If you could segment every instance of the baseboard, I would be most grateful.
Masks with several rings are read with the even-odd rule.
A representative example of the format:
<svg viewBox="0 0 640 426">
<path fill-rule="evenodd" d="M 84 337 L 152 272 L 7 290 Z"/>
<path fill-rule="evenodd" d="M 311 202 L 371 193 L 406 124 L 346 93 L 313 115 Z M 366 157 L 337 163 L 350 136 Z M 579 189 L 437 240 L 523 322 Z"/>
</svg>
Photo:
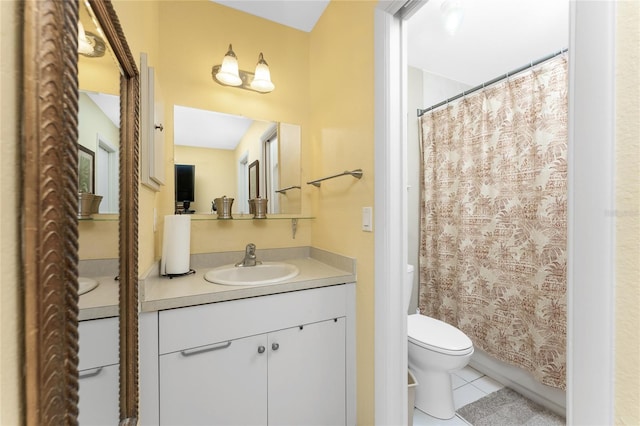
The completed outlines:
<svg viewBox="0 0 640 426">
<path fill-rule="evenodd" d="M 559 415 L 566 417 L 566 392 L 562 390 L 544 385 L 535 380 L 530 373 L 520 368 L 507 364 L 492 357 L 480 349 L 476 348 L 469 365 L 484 374 L 494 379 L 507 387 L 512 389 L 529 399 L 541 405 Z"/>
</svg>

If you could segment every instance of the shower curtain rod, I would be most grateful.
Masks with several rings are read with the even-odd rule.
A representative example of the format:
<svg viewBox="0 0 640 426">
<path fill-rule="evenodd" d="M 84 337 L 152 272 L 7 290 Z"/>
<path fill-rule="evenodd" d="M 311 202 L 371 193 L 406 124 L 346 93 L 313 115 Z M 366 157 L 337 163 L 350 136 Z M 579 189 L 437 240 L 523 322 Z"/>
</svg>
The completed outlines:
<svg viewBox="0 0 640 426">
<path fill-rule="evenodd" d="M 546 56 L 514 70 L 479 85 L 461 93 L 451 98 L 445 100 L 425 109 L 417 109 L 417 116 L 419 117 L 428 112 L 474 92 L 482 89 L 509 77 L 524 71 L 544 62 L 554 58 L 559 55 L 566 53 L 569 50 L 566 48 L 564 49 Z"/>
</svg>

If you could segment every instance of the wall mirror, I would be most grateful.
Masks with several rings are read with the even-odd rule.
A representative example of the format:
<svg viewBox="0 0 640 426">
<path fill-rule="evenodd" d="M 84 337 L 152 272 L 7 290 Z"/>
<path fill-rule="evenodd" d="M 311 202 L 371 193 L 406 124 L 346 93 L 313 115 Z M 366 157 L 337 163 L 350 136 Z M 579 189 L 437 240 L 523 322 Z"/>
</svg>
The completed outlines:
<svg viewBox="0 0 640 426">
<path fill-rule="evenodd" d="M 78 384 L 78 160 L 80 97 L 78 82 L 78 17 L 83 15 L 85 6 L 72 1 L 42 0 L 24 2 L 23 67 L 23 139 L 24 151 L 22 163 L 23 201 L 23 231 L 22 246 L 24 271 L 25 383 L 25 424 L 30 425 L 74 424 L 77 420 Z M 111 70 L 120 70 L 110 82 L 116 84 L 116 91 L 86 88 L 85 94 L 92 92 L 118 95 L 120 114 L 118 136 L 108 142 L 118 143 L 118 163 L 119 189 L 117 197 L 119 220 L 119 370 L 119 418 L 122 425 L 137 424 L 138 399 L 137 324 L 137 257 L 139 76 L 117 16 L 109 0 L 86 0 L 106 42 L 112 49 Z"/>
<path fill-rule="evenodd" d="M 101 32 L 95 17 L 88 4 L 79 3 L 79 21 L 83 35 L 78 35 L 86 41 L 79 40 L 78 71 L 79 96 L 78 101 L 78 144 L 81 151 L 93 156 L 94 168 L 89 172 L 80 166 L 84 164 L 79 161 L 80 182 L 83 183 L 83 173 L 90 173 L 93 186 L 88 192 L 101 196 L 98 213 L 118 213 L 119 180 L 120 108 L 120 68 L 109 43 Z M 88 190 L 81 185 L 79 191 Z M 89 43 L 85 48 L 83 43 Z"/>
<path fill-rule="evenodd" d="M 256 194 L 269 199 L 267 212 L 278 214 L 301 214 L 300 125 L 266 121 L 240 116 L 176 105 L 174 109 L 174 164 L 195 164 L 195 201 L 191 203 L 191 209 L 198 213 L 210 213 L 212 200 L 225 196 L 234 198 L 233 213 L 249 213 L 249 167 L 257 161 L 261 164 L 256 170 Z"/>
</svg>

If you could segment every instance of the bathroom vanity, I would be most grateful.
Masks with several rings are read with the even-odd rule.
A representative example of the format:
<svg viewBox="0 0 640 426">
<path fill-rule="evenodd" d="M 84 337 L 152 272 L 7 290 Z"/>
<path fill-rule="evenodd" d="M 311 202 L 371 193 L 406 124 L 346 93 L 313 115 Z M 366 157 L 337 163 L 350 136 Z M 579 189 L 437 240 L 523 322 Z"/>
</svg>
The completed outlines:
<svg viewBox="0 0 640 426">
<path fill-rule="evenodd" d="M 331 255 L 311 249 L 305 257 L 285 259 L 300 269 L 298 276 L 280 283 L 257 286 L 229 286 L 210 283 L 203 278 L 208 268 L 197 268 L 196 274 L 172 279 L 150 275 L 140 284 L 144 292 L 139 319 L 140 333 L 140 425 L 198 424 L 217 425 L 277 424 L 332 425 L 355 424 L 355 265 L 351 259 L 332 261 Z M 207 259 L 202 262 L 215 266 L 220 262 Z"/>
<path fill-rule="evenodd" d="M 352 331 L 347 332 L 347 323 L 352 321 L 348 307 L 354 284 L 334 286 L 230 301 L 143 314 L 152 317 L 140 321 L 148 326 L 157 317 L 158 328 L 159 414 L 161 424 L 208 424 L 213 425 L 304 424 L 333 425 L 346 424 L 347 362 L 347 333 L 352 338 Z"/>
<path fill-rule="evenodd" d="M 211 425 L 257 425 L 262 424 L 355 425 L 355 260 L 307 247 L 302 248 L 258 251 L 262 260 L 286 262 L 299 268 L 298 276 L 274 284 L 247 286 L 218 285 L 207 281 L 203 277 L 209 269 L 241 259 L 242 253 L 209 254 L 192 256 L 192 265 L 197 273 L 171 279 L 158 275 L 159 268 L 156 264 L 140 282 L 139 345 L 140 425 L 206 424 Z M 118 353 L 117 282 L 107 276 L 98 278 L 99 286 L 80 297 L 80 424 L 116 424 L 118 416 L 119 357 Z"/>
</svg>

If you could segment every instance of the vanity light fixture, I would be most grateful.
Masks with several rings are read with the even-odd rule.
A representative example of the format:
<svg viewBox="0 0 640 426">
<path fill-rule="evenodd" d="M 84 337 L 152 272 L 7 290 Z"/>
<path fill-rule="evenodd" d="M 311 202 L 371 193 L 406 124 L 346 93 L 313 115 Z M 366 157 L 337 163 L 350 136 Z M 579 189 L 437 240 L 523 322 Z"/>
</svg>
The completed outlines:
<svg viewBox="0 0 640 426">
<path fill-rule="evenodd" d="M 274 90 L 275 86 L 271 81 L 269 67 L 265 60 L 262 52 L 260 52 L 257 65 L 254 73 L 239 69 L 237 58 L 230 44 L 227 52 L 224 57 L 221 65 L 214 65 L 212 69 L 212 76 L 215 81 L 222 85 L 231 86 L 262 93 L 268 93 Z"/>
<path fill-rule="evenodd" d="M 105 43 L 103 39 L 97 35 L 89 31 L 85 31 L 82 23 L 78 21 L 78 53 L 84 56 L 96 58 L 104 56 L 105 52 Z"/>
</svg>

